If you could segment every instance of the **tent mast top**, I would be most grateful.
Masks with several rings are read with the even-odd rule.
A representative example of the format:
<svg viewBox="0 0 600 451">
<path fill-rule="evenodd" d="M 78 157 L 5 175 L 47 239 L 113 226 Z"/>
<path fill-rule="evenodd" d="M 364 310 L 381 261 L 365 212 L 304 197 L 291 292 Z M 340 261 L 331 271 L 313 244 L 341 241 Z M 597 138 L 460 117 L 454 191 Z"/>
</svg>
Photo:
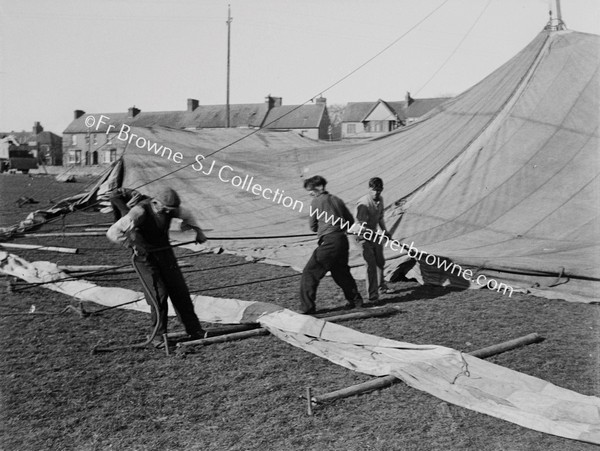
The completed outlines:
<svg viewBox="0 0 600 451">
<path fill-rule="evenodd" d="M 565 30 L 567 25 L 563 22 L 562 17 L 560 5 L 560 0 L 548 0 L 549 6 L 549 20 L 547 24 L 544 29 L 551 31 Z M 556 13 L 556 18 L 553 17 L 553 9 Z"/>
</svg>

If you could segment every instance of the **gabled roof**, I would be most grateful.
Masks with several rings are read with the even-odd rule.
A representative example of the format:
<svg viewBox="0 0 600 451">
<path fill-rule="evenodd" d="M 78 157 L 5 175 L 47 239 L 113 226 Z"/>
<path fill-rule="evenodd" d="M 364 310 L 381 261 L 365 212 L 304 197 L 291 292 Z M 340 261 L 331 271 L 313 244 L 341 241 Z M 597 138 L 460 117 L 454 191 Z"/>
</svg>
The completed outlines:
<svg viewBox="0 0 600 451">
<path fill-rule="evenodd" d="M 394 116 L 388 119 L 391 120 L 397 118 L 401 120 L 405 119 L 404 112 L 404 108 L 405 102 L 402 101 L 398 102 L 387 102 L 381 99 L 379 99 L 373 106 L 369 112 L 365 116 L 362 120 L 367 120 L 380 104 L 384 105 Z"/>
<path fill-rule="evenodd" d="M 407 118 L 417 118 L 422 116 L 445 102 L 451 98 L 449 97 L 439 97 L 441 98 L 436 98 L 414 99 L 406 109 L 405 112 Z"/>
<path fill-rule="evenodd" d="M 405 109 L 406 101 L 387 101 L 380 99 L 376 102 L 351 102 L 347 104 L 343 114 L 342 122 L 363 122 L 373 110 L 381 103 L 385 104 L 392 112 L 396 114 L 400 121 L 406 119 Z"/>
<path fill-rule="evenodd" d="M 265 128 L 270 129 L 287 129 L 310 128 L 319 128 L 327 105 L 318 103 L 319 104 L 299 105 L 301 106 L 287 105 L 272 108 L 265 120 Z"/>
<path fill-rule="evenodd" d="M 343 113 L 342 122 L 362 122 L 364 119 L 373 109 L 376 106 L 377 102 L 349 102 L 346 106 Z"/>
</svg>

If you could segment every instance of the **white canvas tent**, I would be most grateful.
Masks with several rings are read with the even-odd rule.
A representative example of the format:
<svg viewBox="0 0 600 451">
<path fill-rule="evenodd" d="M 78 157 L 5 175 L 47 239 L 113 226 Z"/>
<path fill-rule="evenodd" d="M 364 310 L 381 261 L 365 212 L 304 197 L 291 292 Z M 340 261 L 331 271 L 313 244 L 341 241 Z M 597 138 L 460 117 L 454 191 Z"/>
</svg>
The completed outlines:
<svg viewBox="0 0 600 451">
<path fill-rule="evenodd" d="M 302 177 L 319 174 L 328 178 L 329 188 L 351 206 L 365 192 L 368 179 L 374 175 L 384 178 L 386 219 L 395 239 L 457 263 L 537 294 L 583 301 L 595 299 L 600 278 L 600 226 L 598 217 L 599 169 L 599 36 L 584 33 L 543 30 L 517 55 L 472 88 L 434 110 L 421 121 L 364 144 L 351 146 L 291 147 L 259 146 L 262 134 L 244 130 L 249 136 L 226 148 L 198 133 L 156 128 L 132 128 L 136 134 L 182 153 L 181 163 L 130 144 L 124 156 L 124 186 L 148 189 L 157 184 L 169 184 L 182 194 L 183 201 L 201 225 L 210 230 L 209 236 L 245 238 L 241 241 L 229 239 L 222 246 L 268 257 L 301 268 L 314 246 L 314 238 L 295 236 L 307 233 L 308 197 L 302 188 Z M 417 276 L 427 282 L 454 284 L 458 279 L 420 261 Z M 387 248 L 390 267 L 404 257 Z M 247 237 L 268 236 L 291 238 L 251 240 Z"/>
</svg>

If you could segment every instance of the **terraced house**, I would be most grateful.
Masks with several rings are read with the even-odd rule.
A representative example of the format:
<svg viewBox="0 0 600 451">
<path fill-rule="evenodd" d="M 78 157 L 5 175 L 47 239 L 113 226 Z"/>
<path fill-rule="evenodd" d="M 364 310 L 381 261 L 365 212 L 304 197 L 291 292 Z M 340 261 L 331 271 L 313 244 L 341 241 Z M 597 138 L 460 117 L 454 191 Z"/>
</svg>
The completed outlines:
<svg viewBox="0 0 600 451">
<path fill-rule="evenodd" d="M 156 126 L 190 130 L 231 128 L 241 128 L 254 129 L 263 128 L 274 131 L 290 131 L 314 140 L 329 139 L 330 121 L 325 98 L 319 97 L 314 103 L 303 105 L 282 105 L 282 98 L 268 95 L 263 103 L 247 104 L 215 105 L 201 105 L 197 99 L 187 99 L 187 109 L 180 111 L 146 112 L 133 106 L 127 112 L 86 114 L 83 110 L 75 110 L 73 120 L 63 132 L 63 160 L 65 165 L 77 165 L 84 166 L 109 164 L 117 160 L 127 145 L 127 140 L 118 139 L 119 133 L 122 127 L 152 127 Z"/>
</svg>

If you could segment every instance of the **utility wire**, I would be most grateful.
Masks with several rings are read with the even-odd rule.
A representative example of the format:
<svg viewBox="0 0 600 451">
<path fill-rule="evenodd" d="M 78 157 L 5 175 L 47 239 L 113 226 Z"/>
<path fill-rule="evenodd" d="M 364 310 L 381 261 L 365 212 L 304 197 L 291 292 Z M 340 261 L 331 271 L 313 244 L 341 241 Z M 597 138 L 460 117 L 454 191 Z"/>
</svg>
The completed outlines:
<svg viewBox="0 0 600 451">
<path fill-rule="evenodd" d="M 265 124 L 240 138 L 206 155 L 207 158 L 236 144 L 241 141 L 255 134 L 284 117 L 294 112 L 318 96 L 338 85 L 360 70 L 396 44 L 425 21 L 446 4 L 450 0 L 445 0 L 430 12 L 422 19 L 393 41 L 373 56 L 341 78 L 324 89 L 320 91 L 314 96 L 282 115 Z M 138 186 L 132 189 L 138 189 L 169 176 L 194 164 L 190 163 Z M 91 208 L 100 202 L 97 202 L 77 211 L 80 211 Z M 39 224 L 39 226 L 51 221 L 48 220 Z"/>
<path fill-rule="evenodd" d="M 415 96 L 419 94 L 437 75 L 455 54 L 477 24 L 493 0 L 489 0 L 485 6 L 478 16 L 475 21 L 467 31 L 457 45 L 446 59 L 433 74 L 420 88 L 416 91 Z"/>
</svg>

